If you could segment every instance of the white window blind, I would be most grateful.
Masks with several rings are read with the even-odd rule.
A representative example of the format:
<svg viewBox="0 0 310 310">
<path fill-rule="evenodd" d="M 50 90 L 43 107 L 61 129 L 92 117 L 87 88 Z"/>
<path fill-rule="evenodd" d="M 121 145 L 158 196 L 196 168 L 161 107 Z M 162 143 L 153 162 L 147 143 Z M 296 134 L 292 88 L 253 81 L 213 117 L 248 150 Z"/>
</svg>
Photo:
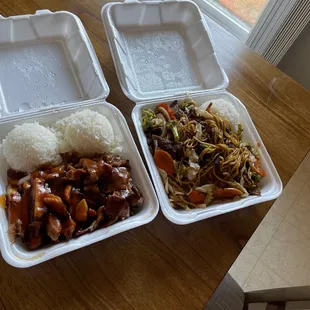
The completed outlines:
<svg viewBox="0 0 310 310">
<path fill-rule="evenodd" d="M 310 0 L 270 0 L 265 9 L 251 33 L 246 43 L 248 46 L 261 55 L 270 62 L 275 65 L 277 65 L 310 20 Z"/>
</svg>

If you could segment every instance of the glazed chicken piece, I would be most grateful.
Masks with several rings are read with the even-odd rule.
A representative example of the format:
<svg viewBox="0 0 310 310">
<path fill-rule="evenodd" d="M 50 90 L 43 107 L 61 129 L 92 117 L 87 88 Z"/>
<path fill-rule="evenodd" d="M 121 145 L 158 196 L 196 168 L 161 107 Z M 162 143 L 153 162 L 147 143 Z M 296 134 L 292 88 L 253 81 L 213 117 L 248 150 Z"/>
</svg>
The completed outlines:
<svg viewBox="0 0 310 310">
<path fill-rule="evenodd" d="M 111 192 L 121 190 L 127 189 L 126 188 L 130 178 L 130 172 L 124 167 L 120 167 L 118 168 L 112 168 L 112 178 L 110 184 L 109 184 L 107 189 L 106 192 Z"/>
<path fill-rule="evenodd" d="M 112 171 L 113 167 L 109 164 L 104 161 L 102 159 L 97 162 L 98 172 L 100 175 L 100 179 L 105 182 L 109 182 L 112 178 Z"/>
<path fill-rule="evenodd" d="M 23 191 L 21 203 L 20 215 L 20 219 L 22 223 L 21 236 L 24 237 L 25 232 L 29 224 L 30 220 L 30 214 L 29 209 L 30 211 L 31 193 L 31 184 L 27 182 L 24 182 L 23 185 Z"/>
<path fill-rule="evenodd" d="M 97 219 L 94 221 L 92 223 L 89 227 L 83 230 L 78 230 L 76 233 L 76 235 L 77 237 L 85 234 L 94 231 L 103 220 L 104 218 L 104 214 L 105 206 L 102 206 L 98 209 L 97 214 Z"/>
<path fill-rule="evenodd" d="M 84 168 L 86 169 L 90 176 L 90 178 L 92 182 L 96 182 L 99 178 L 97 164 L 98 163 L 90 159 L 84 158 L 83 157 L 80 161 L 80 165 Z"/>
<path fill-rule="evenodd" d="M 59 166 L 53 167 L 53 166 L 42 168 L 44 167 L 41 167 L 41 171 L 36 171 L 32 173 L 32 176 L 34 176 L 46 179 L 47 180 L 51 180 L 58 179 L 64 177 L 65 177 L 66 174 L 65 165 L 61 165 Z"/>
<path fill-rule="evenodd" d="M 52 173 L 50 173 L 46 175 L 45 179 L 48 181 L 56 179 L 59 179 L 60 177 L 60 175 L 58 173 L 54 172 Z"/>
<path fill-rule="evenodd" d="M 127 202 L 126 202 L 123 208 L 119 214 L 117 220 L 115 221 L 119 220 L 122 221 L 128 218 L 129 216 L 130 218 L 130 208 Z"/>
<path fill-rule="evenodd" d="M 46 182 L 49 186 L 51 192 L 50 193 L 61 198 L 63 201 L 64 199 L 64 192 L 66 185 L 67 187 L 68 181 L 64 178 L 66 177 L 57 177 L 59 178 L 47 179 L 46 178 Z"/>
<path fill-rule="evenodd" d="M 83 199 L 76 205 L 74 215 L 74 219 L 77 221 L 82 222 L 87 220 L 88 212 L 88 207 L 87 203 L 85 199 Z"/>
<path fill-rule="evenodd" d="M 68 203 L 70 204 L 71 202 L 72 186 L 71 185 L 67 185 L 64 190 L 64 200 Z"/>
<path fill-rule="evenodd" d="M 70 165 L 70 169 L 66 172 L 66 178 L 69 180 L 74 181 L 78 181 L 82 178 L 81 177 L 87 174 L 87 171 L 84 169 L 77 169 L 71 166 Z"/>
<path fill-rule="evenodd" d="M 65 237 L 67 240 L 71 239 L 76 227 L 76 224 L 74 220 L 73 220 L 70 215 L 66 221 L 62 222 L 62 226 L 61 235 Z"/>
<path fill-rule="evenodd" d="M 58 174 L 60 176 L 65 176 L 66 174 L 66 172 L 65 165 L 61 165 L 56 167 L 50 167 L 52 168 L 48 169 L 48 172 L 51 174 Z"/>
<path fill-rule="evenodd" d="M 89 206 L 95 208 L 96 210 L 98 205 L 100 206 L 105 204 L 106 202 L 106 196 L 100 192 L 100 190 L 98 184 L 91 184 L 93 185 L 88 185 L 84 187 L 84 195 L 87 202 Z"/>
<path fill-rule="evenodd" d="M 143 202 L 143 198 L 138 188 L 134 185 L 130 183 L 130 187 L 131 187 L 129 194 L 126 199 L 130 206 L 135 206 L 142 205 Z"/>
<path fill-rule="evenodd" d="M 32 250 L 33 249 L 35 249 L 42 245 L 43 241 L 42 228 L 42 222 L 40 221 L 35 220 L 29 225 L 25 233 L 25 240 L 28 248 Z"/>
<path fill-rule="evenodd" d="M 89 208 L 88 209 L 88 216 L 91 217 L 96 217 L 97 215 L 97 211 L 93 210 L 95 209 Z"/>
<path fill-rule="evenodd" d="M 84 193 L 86 190 L 86 192 L 94 194 L 100 194 L 100 192 L 98 184 L 94 183 L 95 184 L 85 186 L 84 189 Z"/>
<path fill-rule="evenodd" d="M 47 219 L 46 228 L 46 232 L 49 237 L 55 242 L 59 240 L 58 239 L 62 230 L 62 226 L 60 220 L 55 216 L 51 214 L 49 214 Z"/>
<path fill-rule="evenodd" d="M 125 167 L 129 168 L 129 160 L 122 159 L 120 156 L 115 156 L 110 154 L 106 154 L 102 156 L 103 161 L 104 161 L 109 164 L 113 167 Z"/>
<path fill-rule="evenodd" d="M 104 213 L 108 221 L 104 226 L 108 226 L 116 222 L 118 219 L 123 220 L 129 217 L 130 215 L 130 208 L 125 198 L 122 197 L 115 193 L 111 194 L 113 195 L 108 196 L 107 204 Z"/>
<path fill-rule="evenodd" d="M 47 194 L 45 198 L 44 197 L 44 201 L 52 211 L 62 216 L 66 216 L 67 214 L 67 208 L 66 206 L 60 197 L 53 194 Z"/>
<path fill-rule="evenodd" d="M 8 219 L 9 225 L 8 229 L 11 242 L 15 242 L 15 237 L 21 235 L 22 227 L 22 223 L 20 219 L 21 208 L 21 204 L 22 198 L 16 187 L 11 185 L 8 185 L 7 190 L 7 194 L 6 199 L 7 205 Z"/>
<path fill-rule="evenodd" d="M 42 218 L 44 213 L 46 212 L 46 209 L 44 200 L 46 196 L 46 195 L 50 193 L 50 189 L 45 187 L 45 183 L 44 179 L 38 178 L 33 179 L 32 194 L 33 206 L 32 204 L 33 212 L 33 217 L 38 220 Z"/>
<path fill-rule="evenodd" d="M 71 202 L 70 206 L 69 211 L 72 217 L 75 218 L 75 214 L 76 206 L 84 199 L 84 195 L 77 189 L 76 188 L 72 188 L 71 195 Z"/>
<path fill-rule="evenodd" d="M 89 178 L 92 183 L 97 182 L 99 179 L 110 180 L 112 176 L 112 166 L 108 164 L 102 160 L 96 161 L 98 162 L 89 159 L 83 158 L 82 158 L 79 163 L 82 167 L 86 169 L 89 174 Z"/>
<path fill-rule="evenodd" d="M 137 206 L 142 205 L 143 201 L 143 198 L 137 187 L 132 184 L 131 181 L 128 184 L 127 188 L 124 190 L 116 191 L 113 193 L 125 199 L 127 199 L 126 200 L 130 206 Z"/>
</svg>

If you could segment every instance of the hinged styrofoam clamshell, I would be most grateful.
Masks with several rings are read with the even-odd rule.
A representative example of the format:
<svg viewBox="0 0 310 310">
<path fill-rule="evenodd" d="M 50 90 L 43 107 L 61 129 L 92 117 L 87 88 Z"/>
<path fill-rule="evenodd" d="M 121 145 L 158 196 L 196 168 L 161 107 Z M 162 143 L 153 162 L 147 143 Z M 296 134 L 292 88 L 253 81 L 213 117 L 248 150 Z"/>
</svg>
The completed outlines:
<svg viewBox="0 0 310 310">
<path fill-rule="evenodd" d="M 30 113 L 35 110 L 49 109 L 78 102 L 99 99 L 105 99 L 109 93 L 109 88 L 105 80 L 97 58 L 84 27 L 78 17 L 71 13 L 62 11 L 53 13 L 47 10 L 42 10 L 33 15 L 14 16 L 6 18 L 0 16 L 0 118 L 10 117 Z"/>
<path fill-rule="evenodd" d="M 207 25 L 196 4 L 190 1 L 181 1 L 169 0 L 167 1 L 133 1 L 121 3 L 107 3 L 102 10 L 102 16 L 119 80 L 122 88 L 127 97 L 138 103 L 149 100 L 161 98 L 165 99 L 189 92 L 193 94 L 205 93 L 226 88 L 228 84 L 228 79 L 224 71 L 220 66 L 212 45 L 212 42 Z"/>
<path fill-rule="evenodd" d="M 164 188 L 161 178 L 148 147 L 147 140 L 142 128 L 142 109 L 147 108 L 154 109 L 161 101 L 154 102 L 137 105 L 132 112 L 132 117 L 144 155 L 146 159 L 158 196 L 161 208 L 164 214 L 171 222 L 182 225 L 191 223 L 202 220 L 236 210 L 267 201 L 275 199 L 282 193 L 282 182 L 270 157 L 255 127 L 247 110 L 240 100 L 228 92 L 224 91 L 220 91 L 210 94 L 192 96 L 198 106 L 207 101 L 222 99 L 228 101 L 236 110 L 240 116 L 240 121 L 244 128 L 243 137 L 244 141 L 256 145 L 260 145 L 259 149 L 261 158 L 261 165 L 268 175 L 261 180 L 261 196 L 256 196 L 252 195 L 238 200 L 214 204 L 204 209 L 197 208 L 189 211 L 183 210 L 177 210 L 171 207 L 169 200 Z"/>
<path fill-rule="evenodd" d="M 15 126 L 25 123 L 38 122 L 43 125 L 51 126 L 58 120 L 86 108 L 100 113 L 108 118 L 121 145 L 123 150 L 120 155 L 130 160 L 132 177 L 134 182 L 140 190 L 144 198 L 144 202 L 139 212 L 127 219 L 72 240 L 52 245 L 33 251 L 27 251 L 18 239 L 13 245 L 8 234 L 8 223 L 5 208 L 0 207 L 0 247 L 2 256 L 10 265 L 21 268 L 29 267 L 120 233 L 147 223 L 154 219 L 159 209 L 158 201 L 153 187 L 126 121 L 121 112 L 105 100 L 109 93 L 109 89 L 92 46 L 81 22 L 76 16 L 68 12 L 52 12 L 45 10 L 32 15 L 20 16 L 6 18 L 0 17 L 0 101 L 1 105 L 0 130 L 0 143 Z M 8 164 L 0 153 L 0 195 L 6 194 Z"/>
<path fill-rule="evenodd" d="M 215 55 L 207 25 L 198 8 L 193 2 L 185 0 L 152 1 L 132 1 L 108 3 L 102 8 L 102 16 L 118 77 L 123 90 L 126 95 L 137 103 L 132 112 L 132 117 L 159 199 L 161 208 L 165 216 L 171 221 L 177 224 L 187 224 L 277 198 L 282 193 L 282 182 L 258 133 L 245 107 L 238 98 L 225 91 L 228 80 Z M 211 100 L 222 99 L 227 101 L 236 109 L 240 116 L 240 122 L 244 128 L 244 140 L 254 145 L 260 144 L 261 159 L 262 165 L 268 174 L 261 182 L 261 196 L 251 196 L 234 201 L 229 201 L 212 205 L 205 209 L 177 210 L 171 206 L 152 156 L 149 149 L 145 135 L 142 129 L 142 120 L 141 113 L 144 108 L 154 109 L 160 103 L 164 101 L 169 103 L 176 99 L 183 99 L 188 94 L 196 101 L 198 106 L 207 101 Z"/>
<path fill-rule="evenodd" d="M 51 126 L 58 120 L 86 108 L 100 113 L 108 118 L 114 130 L 114 133 L 121 142 L 123 149 L 122 156 L 130 161 L 132 177 L 134 182 L 140 190 L 144 198 L 144 202 L 140 211 L 136 214 L 123 221 L 121 221 L 105 228 L 101 228 L 93 232 L 69 241 L 47 246 L 33 251 L 26 250 L 24 245 L 18 240 L 12 245 L 8 235 L 8 223 L 4 208 L 0 208 L 0 243 L 1 253 L 4 259 L 11 265 L 21 268 L 29 267 L 80 248 L 105 239 L 128 230 L 145 224 L 154 219 L 158 212 L 159 207 L 156 195 L 147 172 L 124 117 L 116 107 L 102 100 L 98 100 L 97 102 L 77 104 L 73 107 L 65 107 L 51 111 L 44 111 L 37 115 L 28 115 L 14 120 L 8 119 L 0 123 L 0 142 L 4 139 L 8 132 L 12 130 L 15 125 L 19 125 L 24 123 L 37 122 L 44 125 Z M 7 170 L 9 167 L 5 159 L 0 157 L 0 195 L 5 194 L 7 182 Z"/>
</svg>

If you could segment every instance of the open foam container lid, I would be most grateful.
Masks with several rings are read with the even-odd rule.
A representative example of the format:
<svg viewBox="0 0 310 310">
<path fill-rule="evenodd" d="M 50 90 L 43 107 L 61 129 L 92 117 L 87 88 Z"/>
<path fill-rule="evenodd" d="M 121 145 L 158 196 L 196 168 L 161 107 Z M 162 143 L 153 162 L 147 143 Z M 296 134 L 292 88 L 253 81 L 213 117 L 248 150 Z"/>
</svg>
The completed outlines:
<svg viewBox="0 0 310 310">
<path fill-rule="evenodd" d="M 165 99 L 173 98 L 187 93 L 194 94 L 204 94 L 227 88 L 228 78 L 219 63 L 213 47 L 207 24 L 196 4 L 188 0 L 142 1 L 129 0 L 131 1 L 107 3 L 102 10 L 102 16 L 118 77 L 122 88 L 127 97 L 139 104 L 146 101 L 155 100 L 160 98 Z"/>
<path fill-rule="evenodd" d="M 41 10 L 32 15 L 13 16 L 6 18 L 0 15 L 0 121 L 7 118 L 13 118 L 59 107 L 74 105 L 78 103 L 87 103 L 97 99 L 105 99 L 110 92 L 97 58 L 84 27 L 78 17 L 68 12 L 61 11 L 53 13 L 48 10 Z"/>
<path fill-rule="evenodd" d="M 132 117 L 145 158 L 157 192 L 162 212 L 173 223 L 184 225 L 277 198 L 282 193 L 282 182 L 262 141 L 255 127 L 247 110 L 240 100 L 225 90 L 228 85 L 228 78 L 219 63 L 213 48 L 212 42 L 206 22 L 195 3 L 187 0 L 141 1 L 133 0 L 123 2 L 115 2 L 106 4 L 102 10 L 102 17 L 120 84 L 125 94 L 137 103 L 132 112 Z M 196 208 L 189 210 L 181 210 L 173 208 L 166 192 L 160 175 L 148 146 L 148 142 L 142 127 L 142 110 L 146 108 L 153 109 L 161 102 L 166 101 L 170 103 L 177 99 L 183 99 L 187 93 L 196 101 L 198 107 L 205 102 L 219 100 L 225 100 L 234 108 L 239 116 L 245 130 L 243 134 L 245 140 L 254 145 L 260 143 L 262 163 L 267 175 L 262 181 L 261 196 L 250 196 L 237 200 L 218 202 L 206 208 Z"/>
</svg>

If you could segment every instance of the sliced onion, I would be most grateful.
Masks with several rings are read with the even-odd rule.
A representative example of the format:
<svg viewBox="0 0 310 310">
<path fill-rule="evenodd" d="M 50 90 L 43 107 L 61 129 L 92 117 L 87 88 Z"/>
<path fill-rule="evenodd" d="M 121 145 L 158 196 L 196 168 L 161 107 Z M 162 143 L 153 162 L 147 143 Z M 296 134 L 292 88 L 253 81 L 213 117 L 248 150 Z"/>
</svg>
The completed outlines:
<svg viewBox="0 0 310 310">
<path fill-rule="evenodd" d="M 157 107 L 157 111 L 161 113 L 164 117 L 166 121 L 170 121 L 171 119 L 168 112 L 162 107 Z"/>
<path fill-rule="evenodd" d="M 199 157 L 193 148 L 189 149 L 188 147 L 185 152 L 185 156 L 189 158 L 190 161 L 194 163 L 198 163 L 199 159 Z"/>
<path fill-rule="evenodd" d="M 202 110 L 199 108 L 195 107 L 195 111 L 197 115 L 202 117 L 206 119 L 211 119 L 211 121 L 214 117 L 209 112 Z"/>
<path fill-rule="evenodd" d="M 163 137 L 165 137 L 167 133 L 166 121 L 165 118 L 162 113 L 157 113 L 156 116 L 157 118 L 162 120 L 163 122 L 163 126 L 161 128 L 162 132 L 160 136 Z"/>
<path fill-rule="evenodd" d="M 193 180 L 196 176 L 198 173 L 200 169 L 200 165 L 196 163 L 194 163 L 189 160 L 189 164 L 190 166 L 187 170 L 187 177 L 189 181 Z"/>
</svg>

